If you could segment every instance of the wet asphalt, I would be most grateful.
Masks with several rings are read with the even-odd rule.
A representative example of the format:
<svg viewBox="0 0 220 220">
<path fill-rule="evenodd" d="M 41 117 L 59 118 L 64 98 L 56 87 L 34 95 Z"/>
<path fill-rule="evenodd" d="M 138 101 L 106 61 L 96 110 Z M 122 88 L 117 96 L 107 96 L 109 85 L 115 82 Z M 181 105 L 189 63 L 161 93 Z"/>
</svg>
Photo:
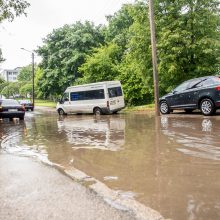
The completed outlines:
<svg viewBox="0 0 220 220">
<path fill-rule="evenodd" d="M 28 158 L 18 157 L 12 155 L 0 154 L 0 174 L 1 178 L 0 185 L 0 220 L 42 220 L 51 219 L 64 220 L 81 219 L 79 220 L 113 219 L 124 220 L 135 219 L 132 214 L 121 211 L 111 207 L 107 204 L 98 196 L 79 184 L 73 181 L 56 170 Z"/>
</svg>

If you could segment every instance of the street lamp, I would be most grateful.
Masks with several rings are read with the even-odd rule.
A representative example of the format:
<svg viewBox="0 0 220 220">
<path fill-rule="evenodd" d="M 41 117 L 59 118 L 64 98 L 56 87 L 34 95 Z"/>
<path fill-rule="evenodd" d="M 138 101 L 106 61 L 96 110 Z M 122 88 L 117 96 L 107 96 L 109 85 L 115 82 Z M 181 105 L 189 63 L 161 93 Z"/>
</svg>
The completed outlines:
<svg viewBox="0 0 220 220">
<path fill-rule="evenodd" d="M 34 69 L 34 52 L 32 51 L 30 51 L 24 48 L 21 48 L 21 49 L 26 51 L 32 54 L 32 96 L 33 110 L 35 106 L 35 94 L 34 79 L 34 74 L 35 76 Z"/>
</svg>

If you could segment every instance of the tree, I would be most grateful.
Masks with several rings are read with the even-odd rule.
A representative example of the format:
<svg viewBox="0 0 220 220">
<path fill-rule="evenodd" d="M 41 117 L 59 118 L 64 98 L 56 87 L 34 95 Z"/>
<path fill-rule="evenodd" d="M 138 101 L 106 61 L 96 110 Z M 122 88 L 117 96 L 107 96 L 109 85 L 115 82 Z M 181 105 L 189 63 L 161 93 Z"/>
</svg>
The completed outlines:
<svg viewBox="0 0 220 220">
<path fill-rule="evenodd" d="M 93 23 L 87 22 L 83 23 L 77 22 L 72 25 L 66 25 L 63 27 L 55 30 L 44 39 L 44 45 L 38 48 L 37 52 L 43 59 L 40 66 L 43 70 L 43 74 L 40 80 L 39 78 L 40 90 L 46 97 L 52 96 L 56 96 L 62 93 L 66 87 L 74 84 L 81 75 L 78 69 L 84 62 L 86 55 L 90 54 L 93 47 L 97 47 L 103 43 L 104 38 L 101 31 L 102 27 L 101 26 L 95 27 Z"/>
<path fill-rule="evenodd" d="M 22 86 L 19 90 L 19 94 L 22 96 L 26 97 L 27 99 L 28 95 L 32 94 L 32 83 L 26 83 L 26 84 Z"/>
<path fill-rule="evenodd" d="M 121 48 L 116 44 L 113 43 L 106 45 L 99 48 L 95 49 L 92 55 L 88 56 L 85 62 L 79 69 L 83 76 L 83 78 L 78 82 L 83 83 L 89 83 L 103 81 L 113 80 L 119 77 L 118 64 L 120 60 L 121 52 Z"/>
<path fill-rule="evenodd" d="M 157 5 L 156 18 L 158 26 L 158 49 L 159 61 L 160 87 L 163 93 L 169 91 L 178 84 L 183 81 L 192 78 L 207 75 L 214 75 L 219 73 L 220 63 L 220 45 L 219 41 L 220 39 L 219 26 L 220 22 L 219 9 L 219 0 L 186 0 L 176 1 L 158 0 Z"/>
<path fill-rule="evenodd" d="M 0 62 L 1 64 L 4 60 L 5 62 L 5 60 L 2 55 L 2 51 L 0 47 Z"/>
<path fill-rule="evenodd" d="M 17 81 L 21 81 L 25 82 L 33 80 L 32 79 L 32 66 L 31 64 L 22 68 L 21 69 L 17 79 L 19 80 Z"/>
<path fill-rule="evenodd" d="M 6 19 L 10 21 L 13 21 L 16 16 L 20 16 L 21 14 L 25 14 L 25 9 L 30 5 L 27 1 L 21 0 L 0 0 L 0 23 L 4 20 Z"/>
<path fill-rule="evenodd" d="M 8 85 L 7 85 L 2 89 L 1 94 L 8 98 L 11 96 L 16 97 L 14 96 L 19 94 L 19 92 L 20 84 L 15 82 L 10 82 L 12 83 L 8 83 Z"/>
</svg>

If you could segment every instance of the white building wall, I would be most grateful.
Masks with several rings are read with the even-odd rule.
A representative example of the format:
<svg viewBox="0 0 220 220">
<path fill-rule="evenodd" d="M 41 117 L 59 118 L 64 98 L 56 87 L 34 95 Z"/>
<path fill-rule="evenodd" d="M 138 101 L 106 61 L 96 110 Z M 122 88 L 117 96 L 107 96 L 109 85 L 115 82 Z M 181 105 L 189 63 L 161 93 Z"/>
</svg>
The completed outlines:
<svg viewBox="0 0 220 220">
<path fill-rule="evenodd" d="M 0 74 L 1 78 L 2 78 L 6 81 L 11 82 L 16 82 L 17 80 L 17 78 L 19 74 L 20 68 L 15 68 L 17 69 L 7 69 L 3 70 Z"/>
</svg>

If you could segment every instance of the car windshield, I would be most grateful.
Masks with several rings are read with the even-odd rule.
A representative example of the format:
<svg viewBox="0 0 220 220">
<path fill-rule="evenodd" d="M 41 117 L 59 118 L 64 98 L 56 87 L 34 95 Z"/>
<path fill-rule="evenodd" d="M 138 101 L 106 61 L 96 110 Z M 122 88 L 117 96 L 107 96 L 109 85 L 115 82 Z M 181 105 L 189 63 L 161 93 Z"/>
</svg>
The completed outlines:
<svg viewBox="0 0 220 220">
<path fill-rule="evenodd" d="M 180 85 L 173 90 L 176 92 L 180 92 L 186 90 L 188 87 L 189 82 L 187 82 L 189 81 L 185 82 Z"/>
<path fill-rule="evenodd" d="M 18 101 L 14 100 L 2 100 L 1 103 L 2 106 L 15 106 L 19 105 Z"/>
</svg>

